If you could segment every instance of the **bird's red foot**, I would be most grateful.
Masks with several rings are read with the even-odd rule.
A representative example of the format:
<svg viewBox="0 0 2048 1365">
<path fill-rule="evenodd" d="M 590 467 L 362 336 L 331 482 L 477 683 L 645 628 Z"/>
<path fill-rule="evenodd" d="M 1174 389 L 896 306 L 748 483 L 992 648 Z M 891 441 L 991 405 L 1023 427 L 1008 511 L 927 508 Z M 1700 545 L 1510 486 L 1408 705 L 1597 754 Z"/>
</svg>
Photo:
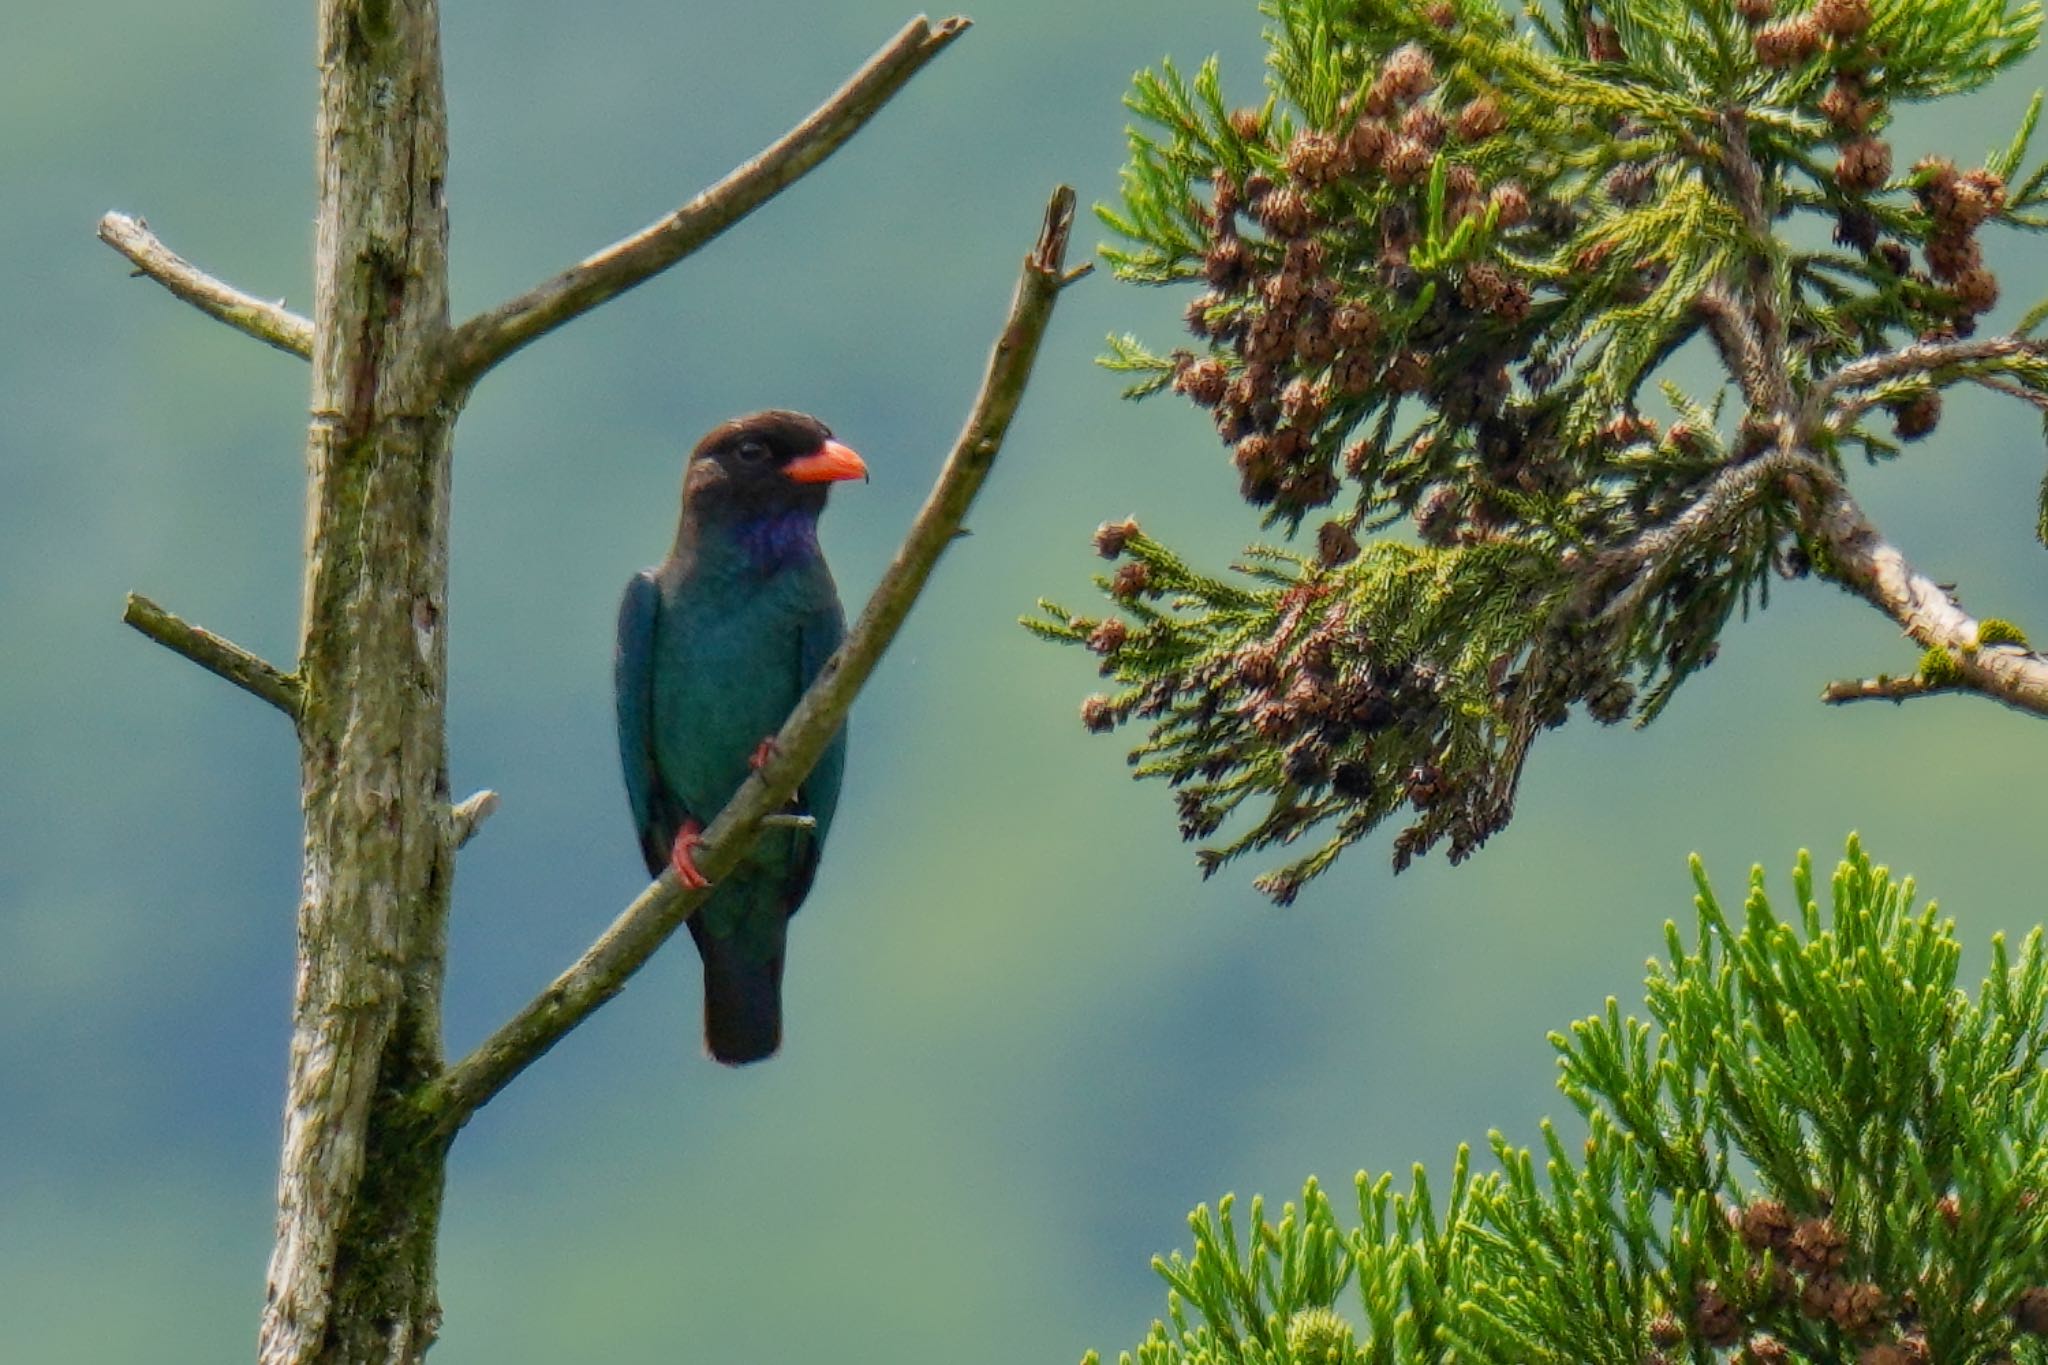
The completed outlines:
<svg viewBox="0 0 2048 1365">
<path fill-rule="evenodd" d="M 675 835 L 671 853 L 671 864 L 681 884 L 688 889 L 706 889 L 712 884 L 695 865 L 695 851 L 703 843 L 702 826 L 693 818 L 684 822 Z"/>
<path fill-rule="evenodd" d="M 779 743 L 774 735 L 763 739 L 750 756 L 748 761 L 751 769 L 757 772 L 762 771 L 766 766 L 780 755 Z"/>
</svg>

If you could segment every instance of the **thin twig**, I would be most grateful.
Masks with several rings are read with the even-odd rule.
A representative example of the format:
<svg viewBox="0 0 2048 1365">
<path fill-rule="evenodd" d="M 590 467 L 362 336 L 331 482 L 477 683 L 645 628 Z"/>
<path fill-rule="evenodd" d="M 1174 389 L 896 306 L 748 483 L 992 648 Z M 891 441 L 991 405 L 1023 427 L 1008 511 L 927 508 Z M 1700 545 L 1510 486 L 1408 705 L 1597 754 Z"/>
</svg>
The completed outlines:
<svg viewBox="0 0 2048 1365">
<path fill-rule="evenodd" d="M 488 789 L 478 791 L 450 809 L 451 834 L 454 847 L 460 849 L 474 837 L 482 825 L 500 806 L 500 798 L 496 792 Z"/>
<path fill-rule="evenodd" d="M 1695 305 L 1720 353 L 1725 366 L 1736 379 L 1746 401 L 1752 408 L 1766 406 L 1770 365 L 1751 318 L 1723 284 L 1715 283 L 1702 293 Z"/>
<path fill-rule="evenodd" d="M 1963 690 L 1962 684 L 1955 682 L 1932 683 L 1916 673 L 1903 676 L 1879 675 L 1873 678 L 1842 680 L 1829 683 L 1822 691 L 1821 700 L 1826 704 L 1837 705 L 1866 700 L 1884 700 L 1899 704 L 1910 698 Z"/>
<path fill-rule="evenodd" d="M 850 707 L 920 594 L 941 554 L 952 541 L 999 451 L 1026 385 L 1064 278 L 1064 255 L 1073 220 L 1074 194 L 1064 185 L 1054 192 L 1038 242 L 1024 264 L 1020 281 L 973 408 L 929 496 L 858 620 L 776 736 L 771 761 L 747 780 L 706 831 L 695 862 L 714 883 L 743 857 L 767 818 L 785 805 L 841 726 Z M 705 899 L 706 891 L 682 889 L 672 870 L 664 870 L 574 964 L 475 1050 L 415 1094 L 415 1109 L 429 1130 L 450 1133 L 604 1002 L 610 999 Z"/>
<path fill-rule="evenodd" d="M 175 296 L 232 327 L 278 349 L 305 359 L 311 356 L 313 324 L 278 304 L 249 295 L 197 269 L 165 246 L 141 220 L 112 211 L 101 218 L 96 235 L 135 265 L 138 273 L 156 281 Z"/>
<path fill-rule="evenodd" d="M 922 15 L 910 23 L 819 108 L 777 142 L 666 217 L 512 299 L 459 325 L 448 337 L 445 357 L 448 380 L 458 388 L 469 384 L 524 345 L 677 263 L 808 172 L 850 139 L 913 76 L 970 26 L 966 18 L 950 18 L 933 27 Z"/>
<path fill-rule="evenodd" d="M 254 654 L 213 633 L 182 620 L 146 597 L 131 592 L 126 599 L 122 620 L 146 636 L 297 719 L 300 707 L 301 687 L 296 676 L 284 672 Z"/>
<path fill-rule="evenodd" d="M 1824 420 L 1835 429 L 1846 429 L 1847 423 L 1827 408 L 1837 393 L 1868 388 L 1909 374 L 1927 373 L 1963 364 L 2005 359 L 2038 351 L 2037 344 L 2014 335 L 1929 343 L 1917 343 L 1845 364 L 1813 385 L 1807 394 L 1800 417 L 1800 438 L 1808 440 Z M 1873 404 L 1867 401 L 1852 403 L 1850 411 L 1859 414 Z"/>
<path fill-rule="evenodd" d="M 1989 390 L 2020 401 L 2048 414 L 2048 395 L 2031 389 L 2007 379 L 1982 373 L 1971 373 L 1963 377 L 1967 380 Z"/>
</svg>

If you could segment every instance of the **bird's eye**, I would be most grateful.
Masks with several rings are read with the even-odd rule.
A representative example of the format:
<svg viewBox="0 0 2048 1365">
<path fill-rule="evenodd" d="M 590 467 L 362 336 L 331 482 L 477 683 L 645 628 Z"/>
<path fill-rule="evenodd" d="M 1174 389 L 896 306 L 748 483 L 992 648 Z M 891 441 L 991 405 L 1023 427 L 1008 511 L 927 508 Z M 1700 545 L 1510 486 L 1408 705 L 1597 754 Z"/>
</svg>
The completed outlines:
<svg viewBox="0 0 2048 1365">
<path fill-rule="evenodd" d="M 744 465 L 753 466 L 763 464 L 770 458 L 770 451 L 766 443 L 757 439 L 749 439 L 740 443 L 735 450 L 736 457 Z"/>
</svg>

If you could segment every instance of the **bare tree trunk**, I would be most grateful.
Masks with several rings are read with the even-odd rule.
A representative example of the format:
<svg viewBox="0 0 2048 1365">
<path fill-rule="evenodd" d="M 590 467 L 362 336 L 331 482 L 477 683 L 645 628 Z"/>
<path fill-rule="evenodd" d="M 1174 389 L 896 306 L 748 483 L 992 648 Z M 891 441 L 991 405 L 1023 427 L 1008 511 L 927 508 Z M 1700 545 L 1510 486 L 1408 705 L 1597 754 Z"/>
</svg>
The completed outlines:
<svg viewBox="0 0 2048 1365">
<path fill-rule="evenodd" d="M 260 1334 L 261 1365 L 407 1365 L 422 1358 L 439 1329 L 434 1263 L 446 1157 L 456 1133 L 478 1109 L 618 990 L 705 899 L 665 871 L 573 965 L 457 1066 L 443 1066 L 440 1014 L 455 853 L 497 804 L 487 791 L 450 808 L 445 725 L 449 501 L 453 427 L 473 384 L 509 354 L 683 259 L 829 156 L 968 26 L 964 19 L 912 22 L 791 133 L 665 218 L 453 329 L 447 303 L 446 129 L 436 0 L 317 0 L 320 85 L 316 159 L 319 190 L 314 317 L 310 321 L 207 275 L 176 256 L 136 218 L 107 214 L 99 236 L 173 294 L 232 327 L 312 363 L 307 543 L 300 661 L 289 673 L 131 593 L 124 620 L 292 717 L 300 742 L 305 849 L 277 1225 Z M 709 825 L 698 865 L 717 878 L 787 803 L 831 738 L 962 521 L 1002 443 L 1061 287 L 1074 198 L 1064 186 L 1055 193 L 967 423 L 880 588 L 779 735 L 777 754 Z"/>
<path fill-rule="evenodd" d="M 413 1362 L 432 1343 L 438 1318 L 433 1262 L 443 1169 L 439 1152 L 417 1152 L 401 1119 L 400 1096 L 438 1073 L 446 919 L 453 879 L 445 732 L 449 477 L 456 395 L 444 395 L 433 359 L 448 328 L 444 173 L 448 154 L 436 0 L 321 0 L 318 7 L 317 234 L 300 729 L 305 858 L 277 1231 L 260 1342 L 263 1365 L 309 1362 Z"/>
</svg>

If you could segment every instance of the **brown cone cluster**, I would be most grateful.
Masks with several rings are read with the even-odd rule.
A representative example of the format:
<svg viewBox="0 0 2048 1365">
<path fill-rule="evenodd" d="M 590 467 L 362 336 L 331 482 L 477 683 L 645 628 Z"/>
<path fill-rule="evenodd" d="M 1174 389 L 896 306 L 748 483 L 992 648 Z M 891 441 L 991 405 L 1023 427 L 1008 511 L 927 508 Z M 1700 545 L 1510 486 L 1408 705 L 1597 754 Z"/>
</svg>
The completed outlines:
<svg viewBox="0 0 2048 1365">
<path fill-rule="evenodd" d="M 1317 98 L 1318 118 L 1282 111 L 1279 98 L 1234 113 L 1205 184 L 1193 185 L 1178 218 L 1192 233 L 1205 290 L 1186 309 L 1196 346 L 1172 354 L 1170 388 L 1209 414 L 1242 495 L 1269 523 L 1314 531 L 1300 586 L 1252 641 L 1191 629 L 1185 636 L 1147 605 L 1186 590 L 1185 568 L 1147 544 L 1105 579 L 1121 614 L 1073 630 L 1132 690 L 1083 709 L 1090 728 L 1108 728 L 1133 716 L 1167 716 L 1133 760 L 1177 786 L 1182 828 L 1191 840 L 1212 833 L 1249 790 L 1274 797 L 1274 807 L 1234 847 L 1284 844 L 1318 821 L 1336 821 L 1341 839 L 1407 804 L 1416 813 L 1395 844 L 1396 866 L 1447 839 L 1455 862 L 1503 823 L 1527 736 L 1562 719 L 1575 701 L 1605 723 L 1653 712 L 1672 684 L 1708 662 L 1742 584 L 1710 553 L 1662 567 L 1654 607 L 1626 629 L 1558 613 L 1491 660 L 1460 663 L 1448 679 L 1433 666 L 1438 643 L 1408 644 L 1396 664 L 1360 557 L 1360 528 L 1406 511 L 1427 547 L 1575 547 L 1555 553 L 1561 573 L 1609 595 L 1625 565 L 1610 551 L 1697 505 L 1703 470 L 1753 456 L 1785 438 L 1779 423 L 1743 420 L 1730 452 L 1714 426 L 1683 420 L 1666 431 L 1631 408 L 1591 413 L 1562 380 L 1584 375 L 1578 321 L 1617 304 L 1652 299 L 1685 252 L 1646 242 L 1615 211 L 1659 202 L 1676 188 L 1725 185 L 1726 150 L 1616 115 L 1610 158 L 1563 168 L 1545 150 L 1519 166 L 1514 85 L 1492 88 L 1468 50 L 1411 27 L 1416 40 L 1354 69 L 1336 105 Z M 1731 0 L 1762 65 L 1787 74 L 1771 83 L 1797 94 L 1839 241 L 1861 256 L 1875 306 L 1804 291 L 1786 317 L 1788 341 L 1822 363 L 1889 331 L 1955 336 L 1997 300 L 1976 230 L 2005 210 L 2006 186 L 1989 173 L 1925 161 L 1897 179 L 1885 132 L 1897 79 L 1871 35 L 1873 0 Z M 1849 1275 L 1854 1258 L 1829 1221 L 1757 1204 L 1743 1213 L 1742 1237 L 1771 1256 L 1770 1281 L 1705 1289 L 1673 1319 L 1762 1362 L 1784 1349 L 1747 1316 L 1760 1295 L 1859 1335 L 1859 1346 L 1891 1340 L 1880 1294 Z M 1628 62 L 1617 4 L 1595 5 L 1576 35 L 1589 61 Z M 1901 438 L 1935 429 L 1941 400 L 1934 391 L 1886 391 Z M 1760 563 L 1805 566 L 1777 530 L 1744 528 L 1762 538 Z M 1177 139 L 1155 162 L 1178 185 L 1200 139 Z M 1425 252 L 1435 185 L 1456 250 Z M 1411 13 L 1454 32 L 1458 7 L 1416 5 Z M 1136 526 L 1110 524 L 1097 545 L 1116 559 Z M 1513 556 L 1426 556 L 1423 562 L 1487 565 Z M 1401 397 L 1414 402 L 1383 425 L 1373 420 Z M 1781 126 L 1751 148 L 1776 157 Z M 1349 482 L 1360 489 L 1357 506 L 1333 507 Z M 1265 888 L 1283 900 L 1299 887 L 1283 877 Z M 1473 714 L 1497 728 L 1476 745 Z M 1203 590 L 1185 591 L 1189 604 L 1215 606 Z"/>
<path fill-rule="evenodd" d="M 1984 265 L 1976 234 L 1981 226 L 2003 212 L 2006 206 L 2006 188 L 2003 179 L 1985 167 L 1961 173 L 1946 159 L 1930 158 L 1913 167 L 1917 201 L 1930 219 L 1923 251 L 1929 276 L 1946 287 L 1953 300 L 1957 332 L 1968 332 L 1975 317 L 1994 308 L 1999 294 L 1996 278 Z"/>
<path fill-rule="evenodd" d="M 1722 1350 L 1742 1344 L 1736 1359 L 1774 1365 L 1790 1358 L 1783 1340 L 1763 1329 L 1769 1324 L 1785 1325 L 1781 1315 L 1786 1309 L 1840 1332 L 1854 1349 L 1858 1365 L 1926 1365 L 1929 1358 L 1917 1302 L 1911 1289 L 1896 1296 L 1850 1272 L 1858 1259 L 1848 1237 L 1830 1215 L 1800 1216 L 1776 1199 L 1760 1198 L 1728 1211 L 1729 1227 L 1753 1256 L 1751 1280 L 1731 1291 L 1710 1280 L 1696 1288 L 1688 1322 L 1666 1314 L 1650 1322 L 1648 1334 L 1653 1347 L 1669 1353 L 1687 1331 L 1699 1342 Z M 2015 1324 L 2025 1331 L 2048 1335 L 2048 1287 L 2022 1292 L 2011 1309 Z"/>
<path fill-rule="evenodd" d="M 1420 234 L 1423 191 L 1440 158 L 1497 137 L 1508 124 L 1501 96 L 1489 90 L 1453 99 L 1428 51 L 1411 43 L 1387 54 L 1366 86 L 1346 101 L 1330 127 L 1303 127 L 1281 142 L 1266 110 L 1241 109 L 1230 117 L 1231 132 L 1277 157 L 1285 175 L 1216 169 L 1208 208 L 1194 214 L 1206 234 L 1201 271 L 1211 289 L 1187 309 L 1188 329 L 1211 348 L 1207 354 L 1176 353 L 1171 387 L 1209 413 L 1239 475 L 1241 496 L 1293 525 L 1340 494 L 1339 442 L 1366 404 L 1389 392 L 1417 394 L 1461 422 L 1501 412 L 1511 393 L 1505 365 L 1515 354 L 1512 331 L 1528 317 L 1533 299 L 1531 282 L 1495 261 L 1471 262 L 1436 283 L 1434 305 L 1404 346 L 1388 334 L 1386 311 L 1409 304 L 1427 284 L 1407 263 Z M 1471 167 L 1454 160 L 1446 172 L 1447 215 L 1453 223 L 1492 216 L 1501 231 L 1520 230 L 1535 217 L 1530 194 L 1510 179 L 1487 184 Z M 1501 337 L 1498 356 L 1438 358 L 1455 343 L 1485 334 Z M 1347 461 L 1349 477 L 1368 483 L 1384 470 L 1375 460 Z M 1357 219 L 1361 198 L 1381 205 L 1364 224 Z"/>
</svg>

